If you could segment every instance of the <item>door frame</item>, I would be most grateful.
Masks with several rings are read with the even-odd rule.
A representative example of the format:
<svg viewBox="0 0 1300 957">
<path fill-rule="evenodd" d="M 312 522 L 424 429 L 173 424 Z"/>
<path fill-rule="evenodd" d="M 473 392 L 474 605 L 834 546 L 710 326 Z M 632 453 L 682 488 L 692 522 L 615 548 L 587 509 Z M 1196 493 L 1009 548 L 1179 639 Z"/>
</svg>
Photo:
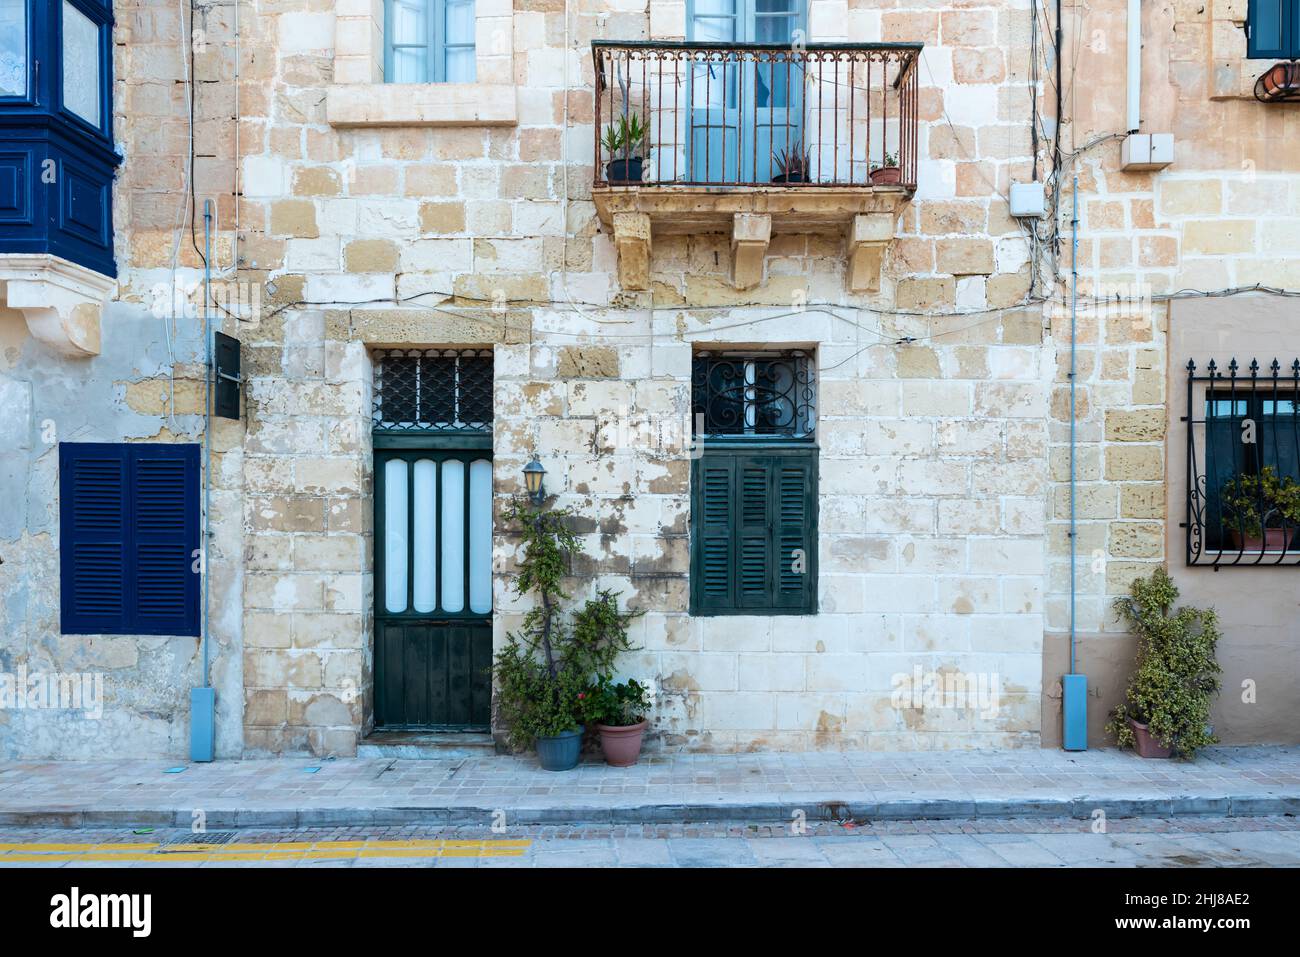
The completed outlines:
<svg viewBox="0 0 1300 957">
<path fill-rule="evenodd" d="M 378 731 L 474 732 L 490 730 L 491 676 L 485 680 L 490 712 L 486 720 L 452 724 L 439 722 L 413 724 L 409 722 L 380 722 L 381 712 L 388 710 L 380 703 L 385 691 L 380 668 L 380 633 L 386 623 L 447 628 L 449 632 L 481 625 L 486 631 L 490 659 L 495 604 L 485 613 L 475 613 L 470 609 L 469 517 L 470 501 L 467 494 L 465 504 L 464 604 L 460 612 L 446 612 L 441 607 L 441 560 L 437 566 L 437 602 L 432 612 L 417 612 L 413 606 L 413 563 L 408 558 L 408 589 L 406 610 L 399 613 L 387 612 L 385 605 L 386 565 L 384 532 L 386 499 L 382 463 L 392 458 L 414 459 L 427 458 L 439 463 L 453 459 L 466 462 L 479 459 L 492 460 L 492 435 L 377 434 L 373 435 L 372 473 L 373 477 L 373 614 L 374 670 L 373 727 Z M 441 529 L 442 480 L 438 481 L 435 496 L 435 541 Z M 413 528 L 408 533 L 408 548 L 413 551 Z M 408 510 L 408 522 L 414 522 L 413 510 Z M 489 484 L 490 508 L 494 494 Z"/>
</svg>

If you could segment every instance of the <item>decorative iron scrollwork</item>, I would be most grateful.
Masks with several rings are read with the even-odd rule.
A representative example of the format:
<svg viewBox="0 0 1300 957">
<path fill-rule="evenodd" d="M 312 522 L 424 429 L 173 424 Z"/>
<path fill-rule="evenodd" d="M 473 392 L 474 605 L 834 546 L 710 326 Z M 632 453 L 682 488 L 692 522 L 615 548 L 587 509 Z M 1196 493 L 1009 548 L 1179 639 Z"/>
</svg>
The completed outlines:
<svg viewBox="0 0 1300 957">
<path fill-rule="evenodd" d="M 735 438 L 813 438 L 816 420 L 814 371 L 810 357 L 803 351 L 779 353 L 697 353 L 693 366 L 692 403 L 697 429 L 702 422 L 704 436 Z"/>
</svg>

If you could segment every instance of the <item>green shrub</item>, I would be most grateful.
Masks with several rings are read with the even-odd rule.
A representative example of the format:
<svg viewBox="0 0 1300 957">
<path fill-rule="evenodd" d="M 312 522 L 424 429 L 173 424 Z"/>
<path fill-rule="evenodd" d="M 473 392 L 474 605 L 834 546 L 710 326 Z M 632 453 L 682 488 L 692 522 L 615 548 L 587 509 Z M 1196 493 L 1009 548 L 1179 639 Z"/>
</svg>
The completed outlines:
<svg viewBox="0 0 1300 957">
<path fill-rule="evenodd" d="M 1138 639 L 1138 667 L 1128 686 L 1125 702 L 1114 710 L 1109 728 L 1123 747 L 1135 745 L 1128 718 L 1145 725 L 1162 746 L 1173 746 L 1182 757 L 1192 757 L 1198 749 L 1217 742 L 1209 727 L 1211 704 L 1220 687 L 1215 651 L 1220 634 L 1215 611 L 1184 607 L 1171 611 L 1180 593 L 1166 571 L 1159 567 L 1149 578 L 1133 581 L 1130 596 L 1115 600 L 1116 611 L 1136 632 Z"/>
<path fill-rule="evenodd" d="M 494 661 L 498 724 L 507 728 L 513 746 L 528 748 L 536 738 L 552 736 L 577 727 L 584 719 L 583 703 L 596 676 L 610 673 L 619 654 L 633 650 L 628 634 L 629 623 L 639 614 L 619 611 L 616 593 L 601 589 L 565 622 L 559 607 L 570 596 L 562 589 L 571 556 L 581 552 L 581 543 L 568 524 L 572 513 L 568 509 L 543 510 L 516 500 L 505 510 L 504 519 L 522 529 L 523 555 L 513 587 L 520 596 L 532 593 L 537 601 L 516 632 L 512 632 Z"/>
<path fill-rule="evenodd" d="M 1292 526 L 1300 524 L 1300 485 L 1290 475 L 1279 478 L 1274 466 L 1265 466 L 1258 475 L 1246 474 L 1235 476 L 1222 486 L 1221 493 L 1224 527 L 1250 537 L 1260 537 L 1263 527 L 1283 527 L 1284 521 Z"/>
<path fill-rule="evenodd" d="M 651 705 L 649 689 L 634 679 L 615 683 L 609 675 L 600 675 L 584 694 L 582 701 L 582 711 L 585 721 L 590 724 L 601 724 L 613 727 L 624 727 L 637 724 L 643 720 Z"/>
</svg>

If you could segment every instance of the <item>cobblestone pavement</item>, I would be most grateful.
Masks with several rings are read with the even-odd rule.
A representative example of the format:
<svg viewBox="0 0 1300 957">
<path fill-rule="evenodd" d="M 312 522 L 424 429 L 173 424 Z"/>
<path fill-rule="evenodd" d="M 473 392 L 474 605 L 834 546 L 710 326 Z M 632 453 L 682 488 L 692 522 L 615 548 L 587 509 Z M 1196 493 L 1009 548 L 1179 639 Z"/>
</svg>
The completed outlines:
<svg viewBox="0 0 1300 957">
<path fill-rule="evenodd" d="M 784 821 L 787 808 L 806 808 L 810 818 L 839 818 L 845 812 L 873 818 L 1055 816 L 1089 817 L 1098 806 L 1113 815 L 1202 813 L 1248 816 L 1300 811 L 1300 747 L 1209 748 L 1193 761 L 1151 761 L 1111 749 L 1072 753 L 1054 749 L 896 753 L 646 754 L 634 768 L 612 768 L 592 756 L 570 773 L 541 771 L 532 755 L 441 760 L 327 759 L 280 758 L 195 764 L 136 761 L 0 763 L 0 825 L 156 824 L 188 826 L 193 809 L 203 809 L 210 826 L 283 826 L 408 823 L 434 825 L 487 822 L 494 810 L 512 812 L 516 821 L 758 820 L 767 809 Z"/>
<path fill-rule="evenodd" d="M 674 825 L 508 827 L 496 833 L 486 828 L 319 828 L 209 832 L 199 837 L 187 830 L 0 828 L 0 867 L 409 867 L 1020 867 L 1300 867 L 1300 819 L 1279 816 L 1250 818 L 1195 817 L 1107 819 L 1104 833 L 1093 832 L 1094 822 L 1065 819 L 906 821 L 807 825 L 800 834 L 791 826 L 730 823 Z"/>
</svg>

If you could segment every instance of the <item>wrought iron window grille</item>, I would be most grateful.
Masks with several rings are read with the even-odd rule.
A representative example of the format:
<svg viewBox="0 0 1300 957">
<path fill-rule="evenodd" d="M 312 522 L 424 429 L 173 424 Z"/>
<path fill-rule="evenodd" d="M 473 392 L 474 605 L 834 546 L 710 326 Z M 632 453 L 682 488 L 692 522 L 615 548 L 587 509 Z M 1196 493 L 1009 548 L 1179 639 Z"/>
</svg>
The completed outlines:
<svg viewBox="0 0 1300 957">
<path fill-rule="evenodd" d="M 491 432 L 493 417 L 493 355 L 490 349 L 392 349 L 375 351 L 372 426 L 375 433 L 487 434 Z"/>
<path fill-rule="evenodd" d="M 771 440 L 782 439 L 812 440 L 815 436 L 816 414 L 815 374 L 811 355 L 797 350 L 786 352 L 698 352 L 693 359 L 692 397 L 693 422 L 698 438 Z"/>
<path fill-rule="evenodd" d="M 1185 521 L 1186 565 L 1214 567 L 1300 565 L 1300 359 L 1295 359 L 1286 372 L 1276 358 L 1265 370 L 1254 358 L 1243 371 L 1234 357 L 1223 371 L 1212 358 L 1199 374 L 1194 360 L 1187 362 L 1187 414 L 1180 419 L 1186 424 L 1187 499 Z"/>
</svg>

